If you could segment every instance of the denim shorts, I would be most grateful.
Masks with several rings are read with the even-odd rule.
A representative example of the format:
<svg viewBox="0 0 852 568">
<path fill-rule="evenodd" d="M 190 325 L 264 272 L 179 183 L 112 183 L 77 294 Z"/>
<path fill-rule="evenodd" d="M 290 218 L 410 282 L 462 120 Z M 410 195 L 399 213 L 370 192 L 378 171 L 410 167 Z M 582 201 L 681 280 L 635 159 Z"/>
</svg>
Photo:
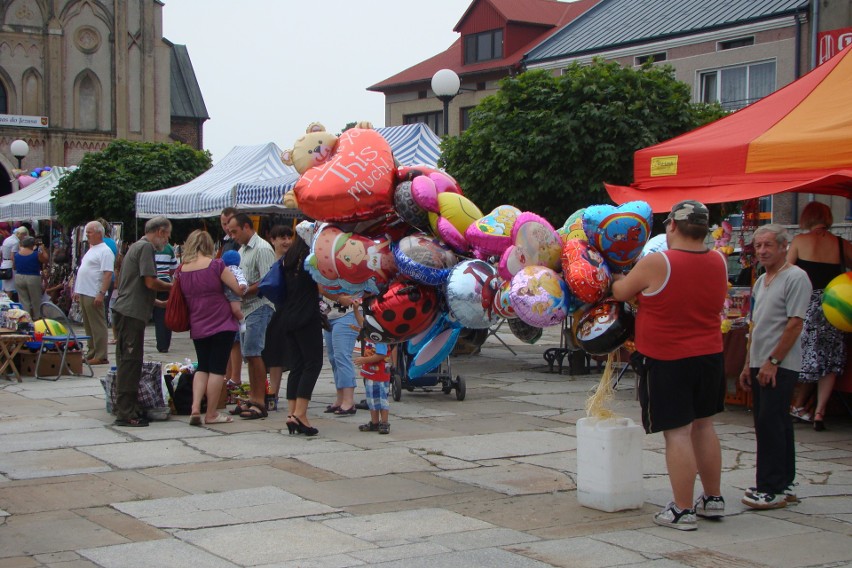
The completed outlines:
<svg viewBox="0 0 852 568">
<path fill-rule="evenodd" d="M 274 312 L 272 307 L 264 304 L 246 316 L 245 320 L 246 326 L 246 331 L 240 334 L 241 352 L 243 357 L 260 357 L 264 348 L 265 342 L 266 330 Z"/>
<path fill-rule="evenodd" d="M 389 382 L 385 381 L 382 382 L 365 379 L 365 383 L 366 399 L 369 410 L 375 411 L 382 410 L 389 410 L 388 392 Z"/>
</svg>

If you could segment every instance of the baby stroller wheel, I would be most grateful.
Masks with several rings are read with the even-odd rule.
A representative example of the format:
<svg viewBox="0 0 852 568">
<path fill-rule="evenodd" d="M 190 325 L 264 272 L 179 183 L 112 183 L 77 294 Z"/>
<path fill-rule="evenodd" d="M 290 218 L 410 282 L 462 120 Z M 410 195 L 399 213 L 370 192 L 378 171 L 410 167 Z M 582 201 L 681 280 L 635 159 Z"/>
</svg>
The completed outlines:
<svg viewBox="0 0 852 568">
<path fill-rule="evenodd" d="M 456 391 L 456 397 L 458 401 L 463 401 L 465 397 L 466 392 L 465 381 L 463 377 L 457 375 L 456 379 L 456 383 L 455 387 Z"/>
<path fill-rule="evenodd" d="M 402 389 L 400 372 L 395 369 L 392 369 L 391 375 L 391 394 L 394 401 L 397 402 L 401 400 Z"/>
</svg>

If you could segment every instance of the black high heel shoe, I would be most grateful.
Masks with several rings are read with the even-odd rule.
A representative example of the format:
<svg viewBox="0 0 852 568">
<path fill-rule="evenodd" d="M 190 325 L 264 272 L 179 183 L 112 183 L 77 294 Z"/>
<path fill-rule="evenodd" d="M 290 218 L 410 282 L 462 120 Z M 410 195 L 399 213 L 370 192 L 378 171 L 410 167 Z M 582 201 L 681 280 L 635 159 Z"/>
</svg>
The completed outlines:
<svg viewBox="0 0 852 568">
<path fill-rule="evenodd" d="M 298 432 L 307 436 L 314 436 L 318 434 L 318 429 L 314 427 L 304 425 L 295 415 L 293 418 L 296 421 Z"/>
<path fill-rule="evenodd" d="M 287 425 L 288 433 L 291 435 L 298 432 L 298 427 L 296 423 L 290 421 L 290 419 L 294 419 L 295 418 L 291 415 L 292 416 L 288 416 L 286 422 L 285 420 L 286 427 Z"/>
<path fill-rule="evenodd" d="M 824 418 L 823 413 L 815 413 L 813 422 L 814 426 L 814 430 L 819 432 L 827 430 L 826 429 L 823 418 Z"/>
</svg>

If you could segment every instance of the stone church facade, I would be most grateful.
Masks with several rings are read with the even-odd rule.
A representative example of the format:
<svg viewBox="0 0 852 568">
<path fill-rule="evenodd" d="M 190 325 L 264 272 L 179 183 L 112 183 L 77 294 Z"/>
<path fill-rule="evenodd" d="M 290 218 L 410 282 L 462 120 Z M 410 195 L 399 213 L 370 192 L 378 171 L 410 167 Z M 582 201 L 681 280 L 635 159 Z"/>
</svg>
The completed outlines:
<svg viewBox="0 0 852 568">
<path fill-rule="evenodd" d="M 22 168 L 77 165 L 87 152 L 103 150 L 113 139 L 154 142 L 183 141 L 197 148 L 202 148 L 202 124 L 208 117 L 184 46 L 175 46 L 162 37 L 162 2 L 157 0 L 0 0 L 0 115 L 38 117 L 46 126 L 18 126 L 0 123 L 0 166 L 8 172 L 17 167 L 17 161 L 8 147 L 14 139 L 23 139 L 31 147 Z M 174 80 L 174 73 L 188 73 L 178 81 Z M 177 99 L 179 110 L 175 117 L 173 97 Z M 12 187 L 0 187 L 0 194 L 7 193 Z M 175 88 L 194 92 L 172 93 Z"/>
</svg>

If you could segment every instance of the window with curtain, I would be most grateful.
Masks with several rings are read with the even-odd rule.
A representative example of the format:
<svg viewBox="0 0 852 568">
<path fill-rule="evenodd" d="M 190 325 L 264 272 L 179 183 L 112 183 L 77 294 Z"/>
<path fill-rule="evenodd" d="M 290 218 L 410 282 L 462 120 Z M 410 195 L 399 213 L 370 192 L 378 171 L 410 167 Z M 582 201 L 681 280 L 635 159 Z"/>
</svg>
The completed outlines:
<svg viewBox="0 0 852 568">
<path fill-rule="evenodd" d="M 700 100 L 707 103 L 718 102 L 727 110 L 737 110 L 755 102 L 775 91 L 776 81 L 776 65 L 774 61 L 738 66 L 700 72 Z"/>
</svg>

